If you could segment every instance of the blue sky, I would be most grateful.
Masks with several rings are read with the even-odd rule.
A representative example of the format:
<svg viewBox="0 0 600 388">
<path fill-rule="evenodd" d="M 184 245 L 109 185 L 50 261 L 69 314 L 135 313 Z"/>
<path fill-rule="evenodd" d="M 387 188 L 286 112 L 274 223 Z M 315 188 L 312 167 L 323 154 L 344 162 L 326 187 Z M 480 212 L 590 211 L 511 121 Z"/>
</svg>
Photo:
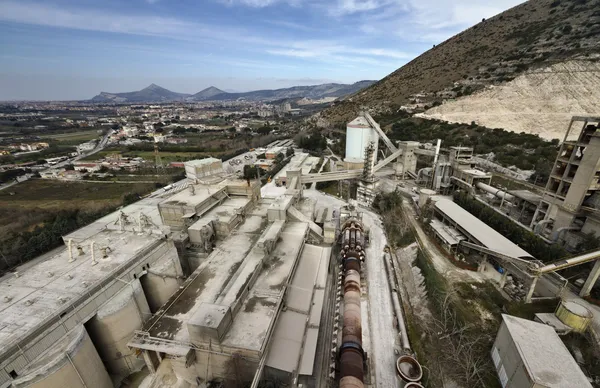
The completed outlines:
<svg viewBox="0 0 600 388">
<path fill-rule="evenodd" d="M 241 91 L 335 82 L 350 83 L 365 79 L 380 79 L 430 48 L 473 24 L 522 2 L 515 0 L 194 0 L 0 0 L 0 99 L 88 99 L 101 91 L 116 92 L 138 90 L 152 83 L 180 92 L 193 93 L 210 86 Z"/>
</svg>

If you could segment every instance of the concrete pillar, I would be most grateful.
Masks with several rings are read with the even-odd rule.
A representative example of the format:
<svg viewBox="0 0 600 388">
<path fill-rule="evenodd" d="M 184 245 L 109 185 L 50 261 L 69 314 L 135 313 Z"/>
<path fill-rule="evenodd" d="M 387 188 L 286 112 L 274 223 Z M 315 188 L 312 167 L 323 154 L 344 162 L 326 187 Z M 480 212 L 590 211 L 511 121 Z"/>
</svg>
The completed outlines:
<svg viewBox="0 0 600 388">
<path fill-rule="evenodd" d="M 486 264 L 488 263 L 487 258 L 487 254 L 485 254 L 483 255 L 483 259 L 480 263 L 478 267 L 478 272 L 485 272 L 486 268 Z"/>
<path fill-rule="evenodd" d="M 505 268 L 504 274 L 503 272 L 499 285 L 501 289 L 505 286 L 508 274 L 508 270 L 507 272 Z"/>
<path fill-rule="evenodd" d="M 525 298 L 525 302 L 527 303 L 531 303 L 531 300 L 538 280 L 538 277 L 534 277 L 532 281 L 529 289 L 527 294 Z"/>
<path fill-rule="evenodd" d="M 597 260 L 594 265 L 586 281 L 583 286 L 581 291 L 579 295 L 582 297 L 589 296 L 590 293 L 593 287 L 600 275 L 600 260 Z"/>
<path fill-rule="evenodd" d="M 150 355 L 148 350 L 143 350 L 142 352 L 145 363 L 148 368 L 148 369 L 152 374 L 156 373 L 156 369 L 153 361 Z"/>
</svg>

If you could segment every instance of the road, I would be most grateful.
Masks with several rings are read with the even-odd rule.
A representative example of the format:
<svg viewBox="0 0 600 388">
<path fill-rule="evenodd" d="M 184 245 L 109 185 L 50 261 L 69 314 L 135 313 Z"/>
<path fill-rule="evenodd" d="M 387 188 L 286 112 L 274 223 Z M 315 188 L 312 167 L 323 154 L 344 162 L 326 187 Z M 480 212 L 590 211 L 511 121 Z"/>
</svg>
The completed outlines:
<svg viewBox="0 0 600 388">
<path fill-rule="evenodd" d="M 93 150 L 88 153 L 84 153 L 73 158 L 70 158 L 53 166 L 37 171 L 40 172 L 46 171 L 52 169 L 56 169 L 61 168 L 76 161 L 94 154 L 102 150 L 106 147 L 108 143 L 108 139 L 110 135 L 111 131 L 108 131 L 103 137 Z M 0 191 L 6 189 L 15 185 L 20 182 L 15 181 L 4 185 L 0 185 Z"/>
</svg>

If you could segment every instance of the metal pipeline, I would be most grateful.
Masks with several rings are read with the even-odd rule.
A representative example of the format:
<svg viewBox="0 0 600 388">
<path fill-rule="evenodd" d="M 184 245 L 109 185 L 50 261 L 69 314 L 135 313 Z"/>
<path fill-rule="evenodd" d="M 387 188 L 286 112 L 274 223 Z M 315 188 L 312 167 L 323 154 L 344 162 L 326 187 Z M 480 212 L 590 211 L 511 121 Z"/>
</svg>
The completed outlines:
<svg viewBox="0 0 600 388">
<path fill-rule="evenodd" d="M 495 188 L 494 187 L 481 182 L 480 182 L 475 185 L 478 189 L 479 189 L 487 192 L 497 197 L 502 199 L 502 198 L 507 201 L 512 202 L 516 199 L 515 198 L 514 196 L 503 191 Z"/>
<path fill-rule="evenodd" d="M 362 346 L 361 301 L 361 282 L 360 271 L 364 256 L 364 234 L 362 226 L 358 220 L 352 219 L 345 223 L 342 230 L 341 253 L 341 260 L 345 276 L 343 285 L 344 303 L 342 334 L 342 343 L 339 353 L 340 375 L 339 388 L 364 388 L 364 374 L 365 356 Z"/>
<path fill-rule="evenodd" d="M 391 291 L 392 300 L 401 342 L 402 349 L 409 351 L 411 350 L 402 308 L 398 295 L 398 287 L 394 273 L 393 263 L 391 263 L 392 257 L 390 253 L 386 252 L 384 255 L 385 268 L 388 275 L 388 280 Z"/>
<path fill-rule="evenodd" d="M 558 229 L 554 232 L 552 233 L 551 240 L 552 242 L 556 242 L 560 239 L 561 235 L 567 231 L 572 230 L 578 231 L 581 230 L 581 227 L 574 227 L 571 226 L 567 227 L 563 227 Z"/>
</svg>

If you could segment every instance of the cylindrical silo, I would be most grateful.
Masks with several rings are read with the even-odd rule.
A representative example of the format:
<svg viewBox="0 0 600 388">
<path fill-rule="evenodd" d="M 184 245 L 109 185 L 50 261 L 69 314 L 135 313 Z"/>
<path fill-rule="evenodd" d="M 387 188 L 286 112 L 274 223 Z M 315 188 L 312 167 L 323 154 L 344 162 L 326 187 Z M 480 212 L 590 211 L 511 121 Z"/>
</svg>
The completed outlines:
<svg viewBox="0 0 600 388">
<path fill-rule="evenodd" d="M 183 272 L 175 250 L 171 250 L 164 256 L 155 262 L 151 267 L 146 270 L 146 274 L 139 278 L 151 312 L 153 313 L 159 310 L 162 305 L 166 303 L 171 296 L 176 292 L 183 281 Z"/>
<path fill-rule="evenodd" d="M 142 367 L 144 362 L 142 357 L 137 357 L 134 350 L 128 349 L 127 344 L 133 336 L 135 330 L 140 330 L 145 322 L 151 315 L 150 310 L 139 280 L 132 281 L 101 307 L 96 315 L 86 323 L 86 328 L 109 372 L 116 375 L 130 373 Z"/>
<path fill-rule="evenodd" d="M 419 192 L 419 207 L 422 207 L 426 205 L 428 199 L 429 199 L 436 194 L 436 192 L 432 190 L 428 189 L 421 189 Z"/>
<path fill-rule="evenodd" d="M 345 161 L 352 163 L 360 163 L 364 162 L 365 150 L 372 141 L 375 145 L 375 150 L 377 150 L 379 137 L 376 131 L 372 128 L 367 119 L 360 115 L 358 118 L 347 124 L 346 143 L 346 150 Z"/>
<path fill-rule="evenodd" d="M 577 332 L 585 332 L 590 324 L 593 315 L 589 309 L 579 303 L 563 300 L 558 307 L 556 311 L 556 315 L 562 323 L 570 327 Z"/>
<path fill-rule="evenodd" d="M 83 326 L 77 326 L 62 340 L 53 346 L 50 353 L 30 365 L 21 377 L 13 381 L 13 386 L 19 388 L 27 387 L 38 388 L 74 388 L 85 387 L 112 388 L 113 384 L 94 345 Z"/>
</svg>

